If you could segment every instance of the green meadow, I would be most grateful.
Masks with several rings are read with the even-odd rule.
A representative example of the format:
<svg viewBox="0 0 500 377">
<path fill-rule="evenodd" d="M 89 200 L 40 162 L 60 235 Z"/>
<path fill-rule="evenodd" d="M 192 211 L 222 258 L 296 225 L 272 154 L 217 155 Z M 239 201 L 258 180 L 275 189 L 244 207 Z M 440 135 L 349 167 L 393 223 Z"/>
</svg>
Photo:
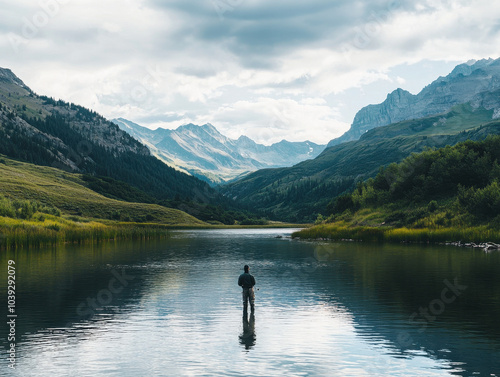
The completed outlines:
<svg viewBox="0 0 500 377">
<path fill-rule="evenodd" d="M 63 214 L 95 219 L 101 219 L 140 223 L 144 222 L 166 224 L 202 225 L 203 222 L 181 211 L 153 204 L 137 203 L 132 203 L 108 198 L 97 193 L 86 187 L 86 183 L 79 174 L 68 173 L 54 168 L 34 165 L 5 158 L 0 158 L 0 194 L 12 200 L 30 200 L 39 202 L 44 205 L 54 207 L 60 210 Z"/>
</svg>

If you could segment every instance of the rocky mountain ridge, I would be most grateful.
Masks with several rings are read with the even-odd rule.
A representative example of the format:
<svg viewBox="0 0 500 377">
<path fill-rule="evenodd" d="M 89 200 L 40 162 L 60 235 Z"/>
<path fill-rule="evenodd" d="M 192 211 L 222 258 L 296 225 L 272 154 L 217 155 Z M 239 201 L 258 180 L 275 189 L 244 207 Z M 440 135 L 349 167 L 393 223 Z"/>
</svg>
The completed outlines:
<svg viewBox="0 0 500 377">
<path fill-rule="evenodd" d="M 388 94 L 386 100 L 379 104 L 366 106 L 356 114 L 350 129 L 342 136 L 331 141 L 328 146 L 338 145 L 345 142 L 359 139 L 364 133 L 371 129 L 406 120 L 415 119 L 435 114 L 446 112 L 455 105 L 470 102 L 476 106 L 481 106 L 487 109 L 496 109 L 500 107 L 500 98 L 492 96 L 495 91 L 500 90 L 500 60 L 484 59 L 477 61 L 471 61 L 456 66 L 451 73 L 444 77 L 440 77 L 426 87 L 419 93 L 415 95 L 403 89 L 399 88 Z M 495 112 L 493 118 L 500 115 Z"/>
<path fill-rule="evenodd" d="M 336 197 L 354 189 L 358 183 L 376 175 L 380 167 L 401 161 L 413 152 L 420 152 L 428 148 L 440 148 L 467 140 L 482 140 L 491 135 L 500 135 L 500 60 L 488 60 L 469 62 L 458 66 L 446 77 L 440 77 L 416 95 L 400 89 L 390 93 L 382 104 L 369 106 L 359 111 L 351 130 L 339 139 L 334 140 L 318 157 L 287 168 L 259 170 L 221 188 L 222 193 L 250 207 L 266 212 L 268 217 L 274 217 L 294 222 L 313 221 L 318 214 L 326 215 L 328 206 Z M 410 119 L 383 125 L 387 122 L 406 117 Z M 433 111 L 437 113 L 420 117 L 416 114 L 425 114 Z"/>
</svg>

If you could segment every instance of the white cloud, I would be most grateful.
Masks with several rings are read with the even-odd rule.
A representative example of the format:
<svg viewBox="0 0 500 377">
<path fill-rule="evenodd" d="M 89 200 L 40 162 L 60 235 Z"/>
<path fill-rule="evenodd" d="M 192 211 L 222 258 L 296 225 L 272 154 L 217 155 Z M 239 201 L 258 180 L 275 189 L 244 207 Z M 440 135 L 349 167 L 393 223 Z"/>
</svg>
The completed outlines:
<svg viewBox="0 0 500 377">
<path fill-rule="evenodd" d="M 400 85 L 404 85 L 406 82 L 407 81 L 403 78 L 399 76 L 396 77 L 396 82 Z"/>
<path fill-rule="evenodd" d="M 262 97 L 251 101 L 239 101 L 231 105 L 218 108 L 200 121 L 210 121 L 229 137 L 236 138 L 243 134 L 248 136 L 258 142 L 268 145 L 285 139 L 291 141 L 300 141 L 309 140 L 321 144 L 325 144 L 334 137 L 338 137 L 347 130 L 349 125 L 338 120 L 339 115 L 336 109 L 328 106 L 324 100 L 315 98 L 306 98 L 299 102 L 292 99 L 277 99 Z"/>
<path fill-rule="evenodd" d="M 411 70 L 424 61 L 453 62 L 500 56 L 500 24 L 498 20 L 500 5 L 487 0 L 395 1 L 376 0 L 350 1 L 312 0 L 308 2 L 249 0 L 235 3 L 220 16 L 210 2 L 143 0 L 72 0 L 18 1 L 14 3 L 0 0 L 7 17 L 0 27 L 0 47 L 4 52 L 1 65 L 10 68 L 37 92 L 75 102 L 94 109 L 109 117 L 122 116 L 149 126 L 175 127 L 183 122 L 212 122 L 235 137 L 242 133 L 264 142 L 307 139 L 318 142 L 338 136 L 351 121 L 357 108 L 385 97 L 386 92 L 402 86 L 424 87 L 428 74 L 420 83 Z M 351 98 L 353 89 L 365 94 L 362 98 Z M 377 85 L 383 93 L 375 93 Z"/>
</svg>

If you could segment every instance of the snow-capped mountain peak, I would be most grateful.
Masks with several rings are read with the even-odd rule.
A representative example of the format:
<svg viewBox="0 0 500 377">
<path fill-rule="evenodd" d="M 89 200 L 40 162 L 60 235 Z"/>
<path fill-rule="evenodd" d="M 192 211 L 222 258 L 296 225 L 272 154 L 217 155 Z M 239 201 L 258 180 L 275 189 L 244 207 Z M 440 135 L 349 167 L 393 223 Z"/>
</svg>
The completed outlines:
<svg viewBox="0 0 500 377">
<path fill-rule="evenodd" d="M 169 165 L 190 173 L 214 184 L 224 183 L 253 171 L 264 168 L 291 166 L 304 160 L 313 158 L 323 151 L 325 146 L 316 144 L 309 141 L 303 142 L 290 142 L 283 140 L 270 146 L 262 145 L 243 135 L 236 140 L 228 138 L 219 132 L 212 124 L 208 123 L 201 126 L 190 124 L 183 125 L 174 130 L 160 128 L 152 130 L 122 118 L 112 120 L 119 127 L 149 147 L 152 153 Z"/>
</svg>

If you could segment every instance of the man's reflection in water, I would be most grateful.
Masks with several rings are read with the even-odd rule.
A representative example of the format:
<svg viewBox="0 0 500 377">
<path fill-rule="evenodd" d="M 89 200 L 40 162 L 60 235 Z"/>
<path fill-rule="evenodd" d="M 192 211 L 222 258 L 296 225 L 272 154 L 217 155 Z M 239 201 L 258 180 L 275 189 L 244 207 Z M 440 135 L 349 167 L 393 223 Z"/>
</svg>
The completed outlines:
<svg viewBox="0 0 500 377">
<path fill-rule="evenodd" d="M 243 333 L 239 337 L 241 345 L 244 345 L 246 350 L 250 349 L 254 346 L 256 342 L 255 325 L 255 317 L 252 312 L 248 319 L 248 315 L 246 311 L 244 311 L 243 316 Z"/>
</svg>

